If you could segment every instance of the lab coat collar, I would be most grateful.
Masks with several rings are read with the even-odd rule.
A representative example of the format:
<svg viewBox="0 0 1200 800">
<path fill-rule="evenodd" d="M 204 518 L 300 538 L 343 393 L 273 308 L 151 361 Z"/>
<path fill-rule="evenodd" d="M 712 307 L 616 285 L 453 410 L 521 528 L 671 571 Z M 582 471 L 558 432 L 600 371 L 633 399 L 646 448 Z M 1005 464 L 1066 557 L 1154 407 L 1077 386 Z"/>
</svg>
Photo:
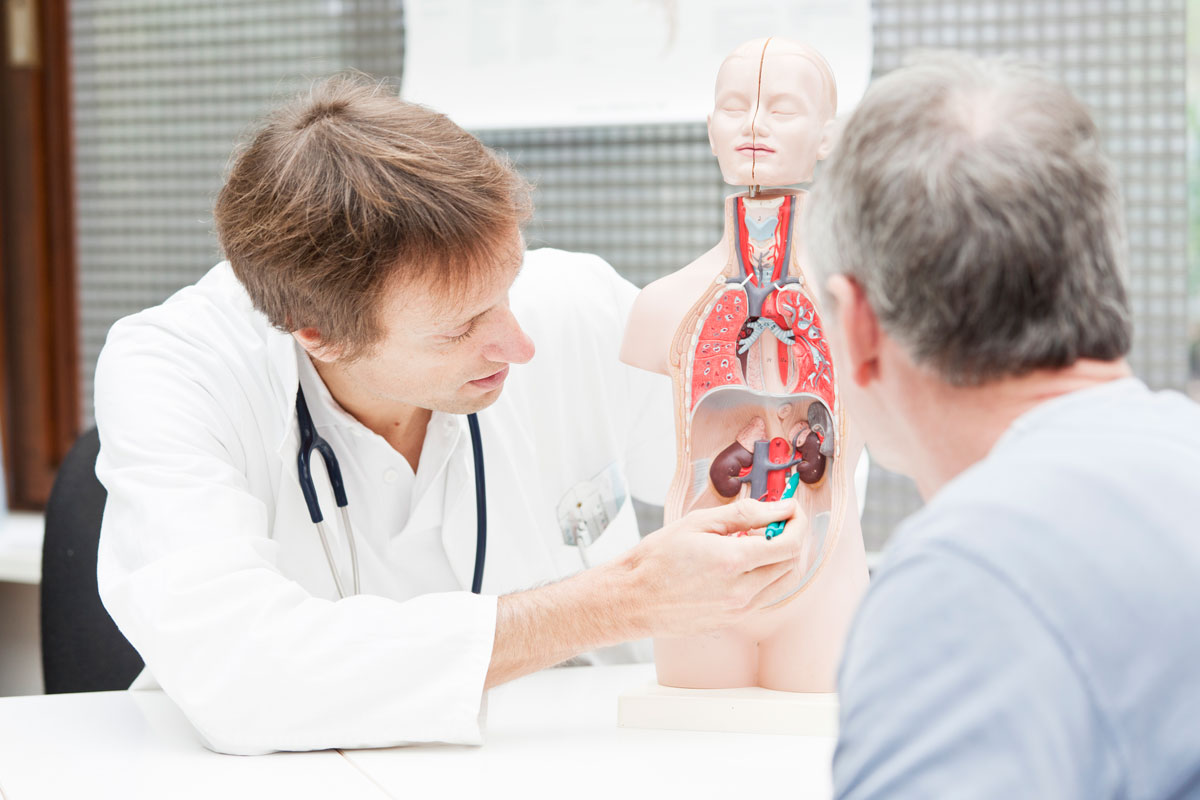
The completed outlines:
<svg viewBox="0 0 1200 800">
<path fill-rule="evenodd" d="M 286 421 L 277 448 L 277 453 L 286 460 L 294 460 L 298 439 L 296 416 L 296 397 L 299 386 L 299 369 L 296 343 L 292 335 L 271 328 L 267 333 L 266 346 L 275 383 L 279 388 L 278 407 L 279 418 Z"/>
<path fill-rule="evenodd" d="M 291 334 L 276 329 L 261 312 L 254 308 L 252 300 L 235 274 L 229 261 L 223 261 L 215 266 L 197 285 L 218 298 L 221 304 L 249 318 L 256 333 L 262 336 L 267 358 L 269 373 L 276 395 L 278 418 L 284 421 L 277 452 L 282 454 L 289 448 L 292 442 L 297 442 L 295 401 L 299 382 L 298 363 L 296 359 L 297 346 Z"/>
</svg>

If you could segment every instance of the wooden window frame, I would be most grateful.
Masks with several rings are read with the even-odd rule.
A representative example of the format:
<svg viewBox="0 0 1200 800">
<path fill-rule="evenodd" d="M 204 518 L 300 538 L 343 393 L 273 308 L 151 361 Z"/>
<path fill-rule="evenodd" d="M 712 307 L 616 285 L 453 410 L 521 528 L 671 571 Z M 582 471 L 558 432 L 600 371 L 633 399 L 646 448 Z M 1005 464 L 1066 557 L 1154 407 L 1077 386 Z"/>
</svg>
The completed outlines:
<svg viewBox="0 0 1200 800">
<path fill-rule="evenodd" d="M 73 154 L 70 100 L 68 0 L 0 0 L 0 40 L 3 44 L 3 59 L 0 63 L 0 187 L 0 417 L 8 507 L 34 510 L 45 506 L 59 464 L 80 431 L 77 288 L 75 251 Z"/>
</svg>

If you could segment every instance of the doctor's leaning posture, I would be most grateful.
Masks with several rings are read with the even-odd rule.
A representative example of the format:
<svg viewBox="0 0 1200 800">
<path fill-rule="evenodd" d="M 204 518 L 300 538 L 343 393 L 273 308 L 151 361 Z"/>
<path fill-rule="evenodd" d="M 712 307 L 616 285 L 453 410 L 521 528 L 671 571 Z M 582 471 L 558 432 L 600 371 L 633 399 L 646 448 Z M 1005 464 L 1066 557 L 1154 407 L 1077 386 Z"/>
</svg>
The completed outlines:
<svg viewBox="0 0 1200 800">
<path fill-rule="evenodd" d="M 616 352 L 636 289 L 597 257 L 547 250 L 525 253 L 519 227 L 528 214 L 528 187 L 511 168 L 446 118 L 357 79 L 337 77 L 270 115 L 235 159 L 214 210 L 218 237 L 229 260 L 161 305 L 120 321 L 111 330 L 96 371 L 96 416 L 102 444 L 96 472 L 108 491 L 99 556 L 99 585 L 104 604 L 147 665 L 135 686 L 157 681 L 214 750 L 240 754 L 420 742 L 479 743 L 486 688 L 577 656 L 597 662 L 649 658 L 645 637 L 699 632 L 731 624 L 789 591 L 805 528 L 792 503 L 747 503 L 690 516 L 639 541 L 628 492 L 661 503 L 672 469 L 670 397 L 663 379 L 620 365 Z M 718 535 L 763 527 L 782 517 L 790 520 L 781 539 Z"/>
<path fill-rule="evenodd" d="M 1065 88 L 1017 64 L 944 55 L 895 71 L 872 86 L 850 120 L 811 200 L 806 226 L 811 259 L 834 311 L 825 323 L 846 377 L 842 391 L 878 462 L 912 476 L 928 504 L 895 532 L 848 634 L 839 679 L 841 722 L 833 775 L 838 798 L 1042 798 L 1091 800 L 1200 798 L 1200 407 L 1175 392 L 1150 392 L 1124 361 L 1131 340 L 1122 211 L 1114 176 L 1088 112 Z"/>
</svg>

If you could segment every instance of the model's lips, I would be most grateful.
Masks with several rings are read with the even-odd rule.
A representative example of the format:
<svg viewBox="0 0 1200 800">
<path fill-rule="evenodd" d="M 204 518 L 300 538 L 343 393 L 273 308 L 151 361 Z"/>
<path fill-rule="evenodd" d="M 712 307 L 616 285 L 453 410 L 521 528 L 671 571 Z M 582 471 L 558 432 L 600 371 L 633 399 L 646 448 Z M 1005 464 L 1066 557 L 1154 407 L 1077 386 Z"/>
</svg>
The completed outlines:
<svg viewBox="0 0 1200 800">
<path fill-rule="evenodd" d="M 497 388 L 503 384 L 509 372 L 509 368 L 507 365 L 499 371 L 487 377 L 470 381 L 470 385 L 485 390 L 491 390 Z"/>
<path fill-rule="evenodd" d="M 739 152 L 750 153 L 755 155 L 770 154 L 776 151 L 772 148 L 761 145 L 744 145 L 735 149 Z"/>
</svg>

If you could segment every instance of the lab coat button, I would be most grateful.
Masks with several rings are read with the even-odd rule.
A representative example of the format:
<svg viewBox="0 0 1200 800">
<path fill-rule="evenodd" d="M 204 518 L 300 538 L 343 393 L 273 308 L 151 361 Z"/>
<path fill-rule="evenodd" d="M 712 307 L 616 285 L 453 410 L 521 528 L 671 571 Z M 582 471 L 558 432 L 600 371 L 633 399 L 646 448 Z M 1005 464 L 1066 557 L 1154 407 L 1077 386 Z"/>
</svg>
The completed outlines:
<svg viewBox="0 0 1200 800">
<path fill-rule="evenodd" d="M 385 482 L 389 484 L 395 483 L 398 478 L 398 472 L 394 469 L 388 468 L 384 473 L 383 477 Z"/>
</svg>

